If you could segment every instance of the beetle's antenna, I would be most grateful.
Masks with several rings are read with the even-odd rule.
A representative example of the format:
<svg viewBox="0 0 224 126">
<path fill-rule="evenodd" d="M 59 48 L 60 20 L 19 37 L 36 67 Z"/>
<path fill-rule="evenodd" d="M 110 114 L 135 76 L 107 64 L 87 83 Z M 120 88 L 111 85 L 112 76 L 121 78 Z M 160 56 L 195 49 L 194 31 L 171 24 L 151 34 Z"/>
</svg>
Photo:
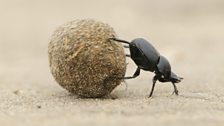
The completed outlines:
<svg viewBox="0 0 224 126">
<path fill-rule="evenodd" d="M 129 44 L 130 46 L 131 43 L 127 41 L 118 39 L 116 38 L 108 38 L 111 40 L 117 41 L 123 43 Z"/>
</svg>

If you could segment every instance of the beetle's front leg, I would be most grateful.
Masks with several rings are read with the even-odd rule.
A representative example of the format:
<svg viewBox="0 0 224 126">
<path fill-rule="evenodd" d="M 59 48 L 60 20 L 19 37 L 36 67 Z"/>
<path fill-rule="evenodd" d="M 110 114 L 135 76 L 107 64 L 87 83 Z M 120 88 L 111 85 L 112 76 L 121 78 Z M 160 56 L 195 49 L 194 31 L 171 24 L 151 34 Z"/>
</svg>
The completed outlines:
<svg viewBox="0 0 224 126">
<path fill-rule="evenodd" d="M 175 83 L 172 82 L 174 89 L 173 95 L 175 92 L 175 95 L 178 95 L 178 93 L 179 95 L 178 90 L 175 84 Z"/>
</svg>

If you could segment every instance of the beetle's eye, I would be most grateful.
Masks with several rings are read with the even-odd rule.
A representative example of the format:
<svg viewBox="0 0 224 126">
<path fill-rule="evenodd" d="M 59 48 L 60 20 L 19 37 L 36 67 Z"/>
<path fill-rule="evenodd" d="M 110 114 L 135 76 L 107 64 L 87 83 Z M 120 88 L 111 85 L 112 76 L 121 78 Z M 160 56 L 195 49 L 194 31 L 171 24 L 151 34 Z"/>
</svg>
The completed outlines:
<svg viewBox="0 0 224 126">
<path fill-rule="evenodd" d="M 161 77 L 161 78 L 165 78 L 163 74 Z"/>
</svg>

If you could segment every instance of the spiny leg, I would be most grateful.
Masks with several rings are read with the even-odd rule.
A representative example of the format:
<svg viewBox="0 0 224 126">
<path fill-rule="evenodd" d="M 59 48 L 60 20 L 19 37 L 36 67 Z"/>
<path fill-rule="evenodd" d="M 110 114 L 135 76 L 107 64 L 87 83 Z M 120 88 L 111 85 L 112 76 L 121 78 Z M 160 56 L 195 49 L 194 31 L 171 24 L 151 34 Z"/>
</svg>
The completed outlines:
<svg viewBox="0 0 224 126">
<path fill-rule="evenodd" d="M 149 97 L 152 97 L 152 95 L 154 91 L 155 85 L 157 80 L 157 76 L 154 76 L 153 81 L 153 83 L 151 91 Z"/>
<path fill-rule="evenodd" d="M 178 95 L 178 93 L 179 95 L 178 90 L 175 84 L 175 83 L 172 82 L 174 89 L 173 95 L 175 92 L 175 95 Z"/>
</svg>

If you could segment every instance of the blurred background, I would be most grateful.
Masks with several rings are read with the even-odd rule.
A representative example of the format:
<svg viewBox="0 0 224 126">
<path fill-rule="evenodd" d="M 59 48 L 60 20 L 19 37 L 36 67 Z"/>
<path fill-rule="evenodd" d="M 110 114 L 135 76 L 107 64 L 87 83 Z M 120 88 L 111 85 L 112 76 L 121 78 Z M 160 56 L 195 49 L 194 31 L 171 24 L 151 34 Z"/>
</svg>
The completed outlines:
<svg viewBox="0 0 224 126">
<path fill-rule="evenodd" d="M 49 73 L 47 51 L 47 47 L 52 33 L 58 26 L 72 20 L 77 19 L 90 18 L 107 23 L 114 28 L 120 38 L 131 41 L 133 38 L 142 37 L 150 41 L 160 52 L 169 59 L 174 70 L 178 74 L 185 77 L 185 80 L 195 80 L 191 83 L 203 83 L 204 86 L 210 82 L 214 81 L 223 82 L 222 76 L 224 72 L 223 67 L 224 61 L 222 56 L 223 52 L 224 14 L 224 0 L 171 0 L 167 1 L 161 0 L 140 0 L 136 1 L 122 0 L 96 0 L 92 1 L 82 0 L 41 0 L 37 1 L 27 0 L 0 0 L 0 86 L 8 85 L 13 87 L 19 83 L 29 85 L 28 83 L 44 84 L 52 82 L 52 78 Z M 147 81 L 151 80 L 152 75 L 146 72 L 147 79 L 143 79 Z M 135 67 L 133 63 L 129 68 L 131 75 Z"/>
<path fill-rule="evenodd" d="M 224 51 L 224 0 L 171 0 L 167 1 L 163 0 L 87 0 L 40 0 L 36 1 L 32 0 L 0 0 L 0 92 L 1 96 L 7 98 L 3 93 L 14 91 L 20 89 L 25 89 L 36 90 L 42 92 L 56 92 L 63 89 L 58 86 L 51 75 L 49 70 L 47 49 L 49 41 L 54 30 L 60 25 L 72 20 L 78 19 L 89 18 L 107 23 L 114 28 L 120 39 L 124 39 L 130 41 L 135 38 L 142 37 L 150 41 L 157 49 L 160 53 L 168 58 L 176 74 L 185 78 L 178 86 L 180 92 L 210 92 L 220 94 L 224 94 L 224 78 L 221 76 L 224 75 L 224 59 L 223 55 Z M 129 87 L 135 87 L 129 90 L 148 90 L 140 96 L 145 96 L 151 87 L 151 80 L 154 74 L 147 72 L 142 72 L 141 76 L 133 80 L 128 81 Z M 162 92 L 171 93 L 172 87 L 170 84 L 164 85 L 158 86 L 155 93 Z M 128 60 L 129 63 L 128 68 L 127 75 L 132 75 L 136 67 L 132 61 Z M 4 101 L 0 107 L 7 108 L 8 101 Z"/>
</svg>

